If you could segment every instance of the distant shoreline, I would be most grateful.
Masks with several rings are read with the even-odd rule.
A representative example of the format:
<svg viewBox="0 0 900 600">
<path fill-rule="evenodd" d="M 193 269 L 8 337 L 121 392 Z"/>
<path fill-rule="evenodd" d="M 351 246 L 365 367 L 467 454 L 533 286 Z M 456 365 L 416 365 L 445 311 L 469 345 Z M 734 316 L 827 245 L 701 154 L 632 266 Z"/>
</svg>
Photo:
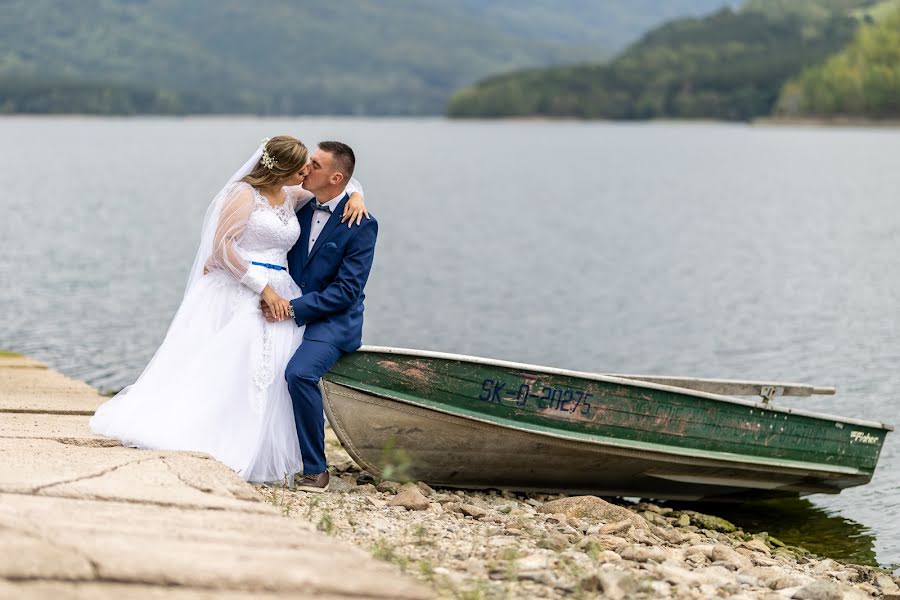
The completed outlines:
<svg viewBox="0 0 900 600">
<path fill-rule="evenodd" d="M 486 122 L 523 123 L 564 123 L 646 125 L 660 124 L 689 126 L 703 124 L 740 125 L 770 127 L 847 128 L 880 128 L 889 129 L 900 128 L 900 118 L 878 119 L 859 117 L 758 117 L 749 122 L 723 120 L 708 118 L 605 119 L 586 119 L 570 116 L 548 116 L 544 115 L 497 117 L 449 117 L 445 115 L 360 115 L 334 114 L 262 115 L 239 113 L 230 114 L 216 113 L 196 113 L 183 115 L 146 113 L 128 115 L 83 113 L 0 113 L 0 120 L 42 120 L 47 119 L 78 120 L 205 120 L 209 121 L 224 120 L 281 120 L 302 119 L 397 120 L 443 121 L 465 123 Z"/>
<path fill-rule="evenodd" d="M 771 126 L 827 127 L 856 127 L 879 128 L 900 128 L 900 118 L 886 119 L 877 119 L 862 117 L 841 116 L 841 117 L 762 117 L 752 120 L 752 125 Z"/>
</svg>

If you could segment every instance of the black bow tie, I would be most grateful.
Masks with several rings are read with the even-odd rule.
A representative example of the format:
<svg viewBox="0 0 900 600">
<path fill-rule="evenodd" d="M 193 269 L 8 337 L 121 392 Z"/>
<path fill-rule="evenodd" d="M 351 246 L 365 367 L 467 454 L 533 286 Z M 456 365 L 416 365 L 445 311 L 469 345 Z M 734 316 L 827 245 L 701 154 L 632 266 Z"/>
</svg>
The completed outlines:
<svg viewBox="0 0 900 600">
<path fill-rule="evenodd" d="M 316 210 L 323 211 L 329 214 L 333 213 L 330 207 L 319 203 L 315 200 L 311 201 L 312 208 L 315 212 Z"/>
</svg>

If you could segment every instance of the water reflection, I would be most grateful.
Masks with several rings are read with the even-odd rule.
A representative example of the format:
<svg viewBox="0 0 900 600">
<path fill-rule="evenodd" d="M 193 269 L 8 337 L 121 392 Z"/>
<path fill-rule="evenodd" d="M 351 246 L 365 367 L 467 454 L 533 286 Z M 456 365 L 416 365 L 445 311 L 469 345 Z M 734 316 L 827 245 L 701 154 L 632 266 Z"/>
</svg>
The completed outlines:
<svg viewBox="0 0 900 600">
<path fill-rule="evenodd" d="M 787 544 L 803 547 L 819 556 L 862 565 L 877 566 L 874 535 L 866 526 L 838 515 L 833 514 L 804 498 L 788 498 L 782 499 L 753 501 L 739 504 L 668 504 L 674 508 L 688 509 L 715 515 L 728 520 L 747 532 L 766 532 Z"/>
</svg>

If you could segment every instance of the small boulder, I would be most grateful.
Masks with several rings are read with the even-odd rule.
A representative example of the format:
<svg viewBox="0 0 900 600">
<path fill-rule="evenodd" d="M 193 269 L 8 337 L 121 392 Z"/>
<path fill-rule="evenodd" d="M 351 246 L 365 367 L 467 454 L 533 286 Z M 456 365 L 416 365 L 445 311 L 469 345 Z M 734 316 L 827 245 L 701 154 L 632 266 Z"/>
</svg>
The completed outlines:
<svg viewBox="0 0 900 600">
<path fill-rule="evenodd" d="M 884 573 L 878 572 L 874 572 L 874 579 L 877 586 L 886 594 L 891 594 L 900 595 L 900 588 L 892 577 Z"/>
<path fill-rule="evenodd" d="M 817 580 L 803 587 L 790 597 L 797 600 L 842 600 L 844 595 L 840 585 L 831 581 L 825 580 Z"/>
<path fill-rule="evenodd" d="M 767 556 L 771 554 L 771 550 L 769 548 L 762 540 L 754 538 L 748 541 L 743 542 L 741 546 L 755 552 L 763 553 Z"/>
<path fill-rule="evenodd" d="M 334 493 L 346 493 L 352 490 L 355 485 L 355 480 L 345 477 L 333 477 L 330 481 L 328 491 Z"/>
<path fill-rule="evenodd" d="M 475 519 L 482 519 L 488 514 L 487 511 L 472 504 L 461 504 L 459 507 L 461 513 L 471 517 Z"/>
<path fill-rule="evenodd" d="M 380 482 L 376 487 L 377 491 L 382 492 L 395 494 L 400 490 L 401 484 L 397 482 L 385 480 Z"/>
<path fill-rule="evenodd" d="M 726 546 L 721 544 L 717 544 L 712 548 L 710 557 L 713 562 L 717 562 L 732 570 L 751 569 L 753 565 L 752 561 L 745 556 Z"/>
<path fill-rule="evenodd" d="M 645 519 L 628 509 L 605 501 L 595 496 L 575 496 L 547 502 L 538 508 L 538 512 L 550 514 L 561 513 L 567 516 L 591 522 L 619 522 L 625 520 L 631 521 L 634 526 L 649 530 L 649 524 Z"/>
<path fill-rule="evenodd" d="M 430 502 L 415 486 L 409 487 L 404 487 L 388 502 L 388 506 L 400 506 L 409 510 L 427 510 L 430 506 Z"/>
<path fill-rule="evenodd" d="M 563 551 L 569 544 L 569 539 L 563 534 L 551 532 L 540 540 L 537 545 L 540 548 L 548 549 L 556 551 Z"/>
<path fill-rule="evenodd" d="M 630 546 L 625 548 L 619 553 L 622 559 L 638 562 L 642 562 L 653 561 L 659 563 L 666 561 L 669 557 L 669 553 L 664 548 L 645 546 Z"/>
<path fill-rule="evenodd" d="M 366 494 L 372 494 L 377 492 L 376 487 L 370 483 L 366 483 L 364 484 L 359 484 L 352 487 L 350 491 L 353 493 Z"/>
<path fill-rule="evenodd" d="M 732 533 L 736 531 L 737 527 L 725 519 L 693 511 L 684 511 L 689 516 L 691 523 L 701 528 L 726 533 Z"/>
<path fill-rule="evenodd" d="M 606 535 L 618 535 L 626 532 L 632 528 L 633 523 L 629 518 L 624 520 L 606 524 L 600 527 L 599 533 Z"/>
<path fill-rule="evenodd" d="M 420 481 L 416 483 L 416 484 L 419 489 L 425 497 L 430 497 L 436 493 L 434 489 L 427 484 Z"/>
</svg>

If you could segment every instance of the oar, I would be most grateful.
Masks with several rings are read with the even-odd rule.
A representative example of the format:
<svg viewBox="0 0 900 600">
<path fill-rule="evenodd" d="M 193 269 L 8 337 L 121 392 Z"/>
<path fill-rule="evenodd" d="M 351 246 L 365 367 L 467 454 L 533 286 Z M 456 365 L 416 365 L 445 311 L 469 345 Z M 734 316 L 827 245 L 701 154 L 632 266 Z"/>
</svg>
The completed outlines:
<svg viewBox="0 0 900 600">
<path fill-rule="evenodd" d="M 761 396 L 766 403 L 778 396 L 795 396 L 799 397 L 815 395 L 833 395 L 837 392 L 834 387 L 826 387 L 794 383 L 789 383 L 698 378 L 669 376 L 632 375 L 626 374 L 605 374 L 612 377 L 622 378 L 716 394 L 738 396 Z"/>
</svg>

